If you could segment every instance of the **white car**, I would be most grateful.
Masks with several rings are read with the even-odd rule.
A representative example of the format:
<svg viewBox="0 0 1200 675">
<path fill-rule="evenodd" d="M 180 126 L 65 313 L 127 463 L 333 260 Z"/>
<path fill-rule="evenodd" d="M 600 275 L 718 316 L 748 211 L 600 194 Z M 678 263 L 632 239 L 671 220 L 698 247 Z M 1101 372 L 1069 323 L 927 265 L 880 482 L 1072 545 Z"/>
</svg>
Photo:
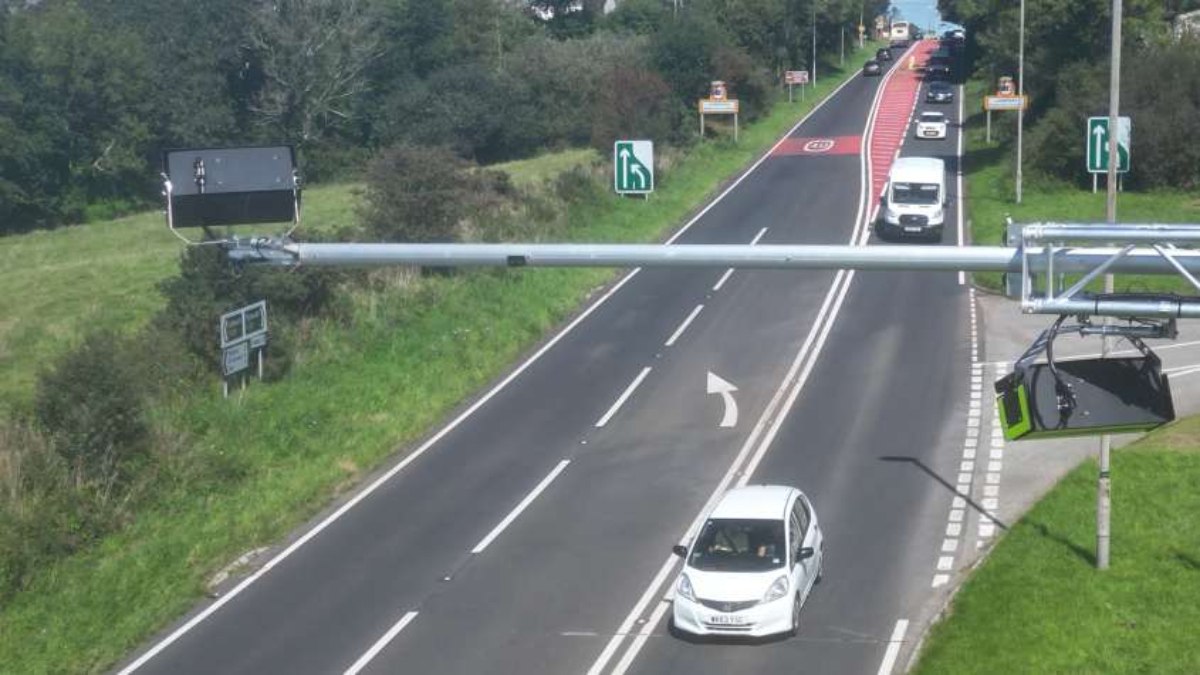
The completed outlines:
<svg viewBox="0 0 1200 675">
<path fill-rule="evenodd" d="M 945 115 L 939 112 L 922 112 L 918 118 L 916 125 L 915 137 L 919 139 L 945 139 L 947 135 L 947 123 Z"/>
<path fill-rule="evenodd" d="M 757 637 L 784 633 L 797 634 L 800 611 L 814 584 L 820 580 L 823 567 L 823 536 L 813 505 L 801 491 L 792 487 L 760 485 L 737 488 L 725 493 L 710 513 L 690 546 L 676 545 L 673 550 L 685 560 L 674 586 L 672 629 L 699 636 L 738 635 Z"/>
</svg>

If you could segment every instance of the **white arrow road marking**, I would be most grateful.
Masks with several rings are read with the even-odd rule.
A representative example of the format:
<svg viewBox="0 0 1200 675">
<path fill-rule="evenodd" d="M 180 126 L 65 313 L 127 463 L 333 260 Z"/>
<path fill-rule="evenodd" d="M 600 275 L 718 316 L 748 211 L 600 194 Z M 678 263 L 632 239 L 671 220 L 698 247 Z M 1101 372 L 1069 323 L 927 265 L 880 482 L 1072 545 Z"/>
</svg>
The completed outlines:
<svg viewBox="0 0 1200 675">
<path fill-rule="evenodd" d="M 1106 164 L 1103 153 L 1105 145 L 1102 140 L 1106 133 L 1106 128 L 1102 125 L 1098 125 L 1093 128 L 1092 133 L 1094 137 L 1096 150 L 1094 155 L 1096 159 L 1096 167 L 1102 167 Z"/>
<path fill-rule="evenodd" d="M 709 371 L 707 375 L 706 390 L 707 394 L 719 393 L 722 397 L 725 406 L 722 420 L 719 426 L 724 428 L 737 426 L 738 408 L 732 392 L 737 391 L 737 387 Z"/>
</svg>

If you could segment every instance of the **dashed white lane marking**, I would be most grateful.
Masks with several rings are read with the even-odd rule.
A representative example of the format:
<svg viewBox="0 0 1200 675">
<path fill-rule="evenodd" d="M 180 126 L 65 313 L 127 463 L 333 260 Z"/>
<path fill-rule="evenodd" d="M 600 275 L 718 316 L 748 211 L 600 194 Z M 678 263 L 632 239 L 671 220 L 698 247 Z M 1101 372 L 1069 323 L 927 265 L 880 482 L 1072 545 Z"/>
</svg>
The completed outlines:
<svg viewBox="0 0 1200 675">
<path fill-rule="evenodd" d="M 696 306 L 664 344 L 667 347 L 671 347 L 687 328 L 699 313 L 704 309 L 704 305 L 702 304 Z"/>
<path fill-rule="evenodd" d="M 729 268 L 720 278 L 716 284 L 712 288 L 713 291 L 719 291 L 724 284 L 734 272 L 734 268 Z"/>
<path fill-rule="evenodd" d="M 897 621 L 887 647 L 877 675 L 890 675 L 894 667 L 900 651 L 909 622 L 905 619 L 901 619 Z"/>
<path fill-rule="evenodd" d="M 766 233 L 769 229 L 764 226 L 757 234 L 750 243 L 751 246 L 757 245 L 757 244 Z"/>
<path fill-rule="evenodd" d="M 596 422 L 595 427 L 604 427 L 607 423 L 616 413 L 650 372 L 651 367 L 644 367 L 637 377 L 631 383 L 600 420 Z"/>
<path fill-rule="evenodd" d="M 481 552 L 513 522 L 548 486 L 566 467 L 571 461 L 564 458 L 501 522 L 472 549 L 473 555 Z"/>
<path fill-rule="evenodd" d="M 355 675 L 368 665 L 373 658 L 381 651 L 419 614 L 415 610 L 407 613 L 380 638 L 373 644 L 371 648 L 358 659 L 355 663 L 345 670 L 343 675 Z"/>
<path fill-rule="evenodd" d="M 977 464 L 976 459 L 982 425 L 982 402 L 983 364 L 979 363 L 978 352 L 977 308 L 975 291 L 972 287 L 968 292 L 970 327 L 970 366 L 971 374 L 965 439 L 955 487 L 957 493 L 952 501 L 941 549 L 936 564 L 936 571 L 930 584 L 934 589 L 948 584 L 954 564 L 955 556 L 960 539 L 964 537 L 966 497 L 970 494 Z M 989 460 L 989 466 L 995 463 L 995 457 Z"/>
</svg>

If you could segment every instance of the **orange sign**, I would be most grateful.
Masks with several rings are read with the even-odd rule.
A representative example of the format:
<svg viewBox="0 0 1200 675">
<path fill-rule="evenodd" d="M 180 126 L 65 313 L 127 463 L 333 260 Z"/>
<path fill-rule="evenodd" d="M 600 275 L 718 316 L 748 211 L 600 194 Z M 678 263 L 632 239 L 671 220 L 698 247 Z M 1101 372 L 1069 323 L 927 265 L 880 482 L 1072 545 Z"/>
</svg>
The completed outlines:
<svg viewBox="0 0 1200 675">
<path fill-rule="evenodd" d="M 724 81 L 712 81 L 711 83 L 709 99 L 715 101 L 723 101 L 727 99 L 727 89 Z"/>
<path fill-rule="evenodd" d="M 1014 79 L 1010 76 L 1001 76 L 998 83 L 997 94 L 1001 96 L 1011 96 L 1016 93 L 1016 89 Z"/>
</svg>

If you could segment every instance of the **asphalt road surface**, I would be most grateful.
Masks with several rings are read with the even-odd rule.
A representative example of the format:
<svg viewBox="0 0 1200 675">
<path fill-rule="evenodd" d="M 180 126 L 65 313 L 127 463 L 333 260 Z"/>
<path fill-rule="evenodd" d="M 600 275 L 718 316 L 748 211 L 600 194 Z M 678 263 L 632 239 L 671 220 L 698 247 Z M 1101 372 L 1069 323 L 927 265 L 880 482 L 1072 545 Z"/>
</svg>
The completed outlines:
<svg viewBox="0 0 1200 675">
<path fill-rule="evenodd" d="M 626 276 L 530 361 L 335 514 L 313 523 L 256 574 L 159 636 L 124 666 L 146 673 L 750 673 L 754 672 L 871 673 L 902 666 L 919 631 L 946 592 L 930 583 L 946 548 L 946 518 L 967 426 L 971 355 L 968 291 L 955 273 L 673 270 L 644 270 Z M 956 125 L 946 141 L 913 141 L 907 119 L 915 101 L 876 94 L 913 76 L 894 69 L 880 78 L 854 77 L 732 188 L 676 236 L 677 243 L 882 244 L 867 234 L 877 183 L 896 150 L 870 135 L 872 123 L 900 128 L 901 152 L 948 159 L 950 199 L 943 244 L 956 245 Z M 757 643 L 695 643 L 670 636 L 666 622 L 676 565 L 670 553 L 716 493 L 744 481 L 798 485 L 813 499 L 828 538 L 825 580 L 811 593 L 797 638 Z M 736 386 L 737 423 L 726 428 L 726 397 L 705 392 L 709 372 Z M 960 106 L 940 106 L 957 123 Z"/>
</svg>

